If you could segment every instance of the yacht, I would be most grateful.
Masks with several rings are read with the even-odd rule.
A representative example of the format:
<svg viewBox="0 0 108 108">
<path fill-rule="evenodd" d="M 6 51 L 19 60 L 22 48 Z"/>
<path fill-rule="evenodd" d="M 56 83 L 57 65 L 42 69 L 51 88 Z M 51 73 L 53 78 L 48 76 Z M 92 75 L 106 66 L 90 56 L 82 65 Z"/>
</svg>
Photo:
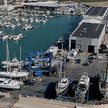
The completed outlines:
<svg viewBox="0 0 108 108">
<path fill-rule="evenodd" d="M 80 91 L 85 94 L 89 88 L 90 78 L 88 77 L 88 73 L 84 73 L 81 77 L 77 87 L 77 91 Z"/>
<path fill-rule="evenodd" d="M 4 35 L 2 38 L 3 42 L 4 41 L 7 39 L 9 39 L 9 35 Z"/>
<path fill-rule="evenodd" d="M 25 24 L 25 26 L 21 28 L 24 30 L 28 30 L 34 28 L 30 25 Z"/>
<path fill-rule="evenodd" d="M 81 77 L 77 86 L 75 93 L 75 101 L 77 102 L 84 103 L 86 100 L 86 96 L 87 92 L 89 89 L 90 83 L 90 79 L 88 75 L 88 73 L 84 73 Z"/>
<path fill-rule="evenodd" d="M 23 38 L 24 37 L 21 33 L 17 35 L 12 37 L 12 40 L 17 41 Z"/>
<path fill-rule="evenodd" d="M 77 55 L 78 53 L 79 52 L 74 49 L 73 49 L 68 53 L 67 58 L 68 59 L 72 59 L 73 60 Z"/>
<path fill-rule="evenodd" d="M 65 92 L 67 89 L 69 85 L 69 81 L 68 78 L 64 77 L 63 77 L 59 79 L 56 85 L 56 91 L 57 95 L 59 95 Z"/>
<path fill-rule="evenodd" d="M 46 50 L 52 53 L 54 57 L 57 53 L 58 49 L 58 47 L 54 45 L 53 45 L 52 45 Z"/>
<path fill-rule="evenodd" d="M 13 79 L 0 78 L 0 88 L 11 89 L 20 89 L 20 82 L 19 81 L 11 80 Z"/>
<path fill-rule="evenodd" d="M 102 71 L 102 73 L 100 77 L 99 84 L 99 88 L 100 92 L 104 97 L 108 99 L 108 73 L 104 71 Z"/>
<path fill-rule="evenodd" d="M 11 27 L 13 29 L 15 29 L 16 25 L 15 27 L 15 24 L 11 24 L 10 28 Z"/>
</svg>

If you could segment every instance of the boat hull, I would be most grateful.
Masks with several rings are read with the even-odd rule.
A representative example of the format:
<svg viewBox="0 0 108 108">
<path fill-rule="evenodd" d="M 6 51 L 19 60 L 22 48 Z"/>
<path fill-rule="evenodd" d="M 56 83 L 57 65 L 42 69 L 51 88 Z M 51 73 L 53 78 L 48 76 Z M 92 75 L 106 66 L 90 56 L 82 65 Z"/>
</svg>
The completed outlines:
<svg viewBox="0 0 108 108">
<path fill-rule="evenodd" d="M 8 77 L 17 78 L 24 77 L 28 77 L 29 73 L 30 72 L 0 72 L 0 76 Z"/>
</svg>

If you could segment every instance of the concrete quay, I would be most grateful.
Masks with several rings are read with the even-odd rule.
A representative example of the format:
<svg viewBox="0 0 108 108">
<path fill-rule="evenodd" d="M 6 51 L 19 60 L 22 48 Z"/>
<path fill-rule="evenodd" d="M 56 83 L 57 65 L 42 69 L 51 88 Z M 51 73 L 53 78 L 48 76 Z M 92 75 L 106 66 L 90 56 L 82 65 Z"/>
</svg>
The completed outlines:
<svg viewBox="0 0 108 108">
<path fill-rule="evenodd" d="M 101 104 L 103 105 L 88 105 L 84 104 L 72 103 L 59 101 L 51 100 L 44 99 L 40 98 L 30 97 L 24 98 L 26 97 L 20 97 L 19 101 L 11 108 L 75 108 L 76 105 L 76 108 L 108 108 L 108 104 L 103 104 L 105 105 Z"/>
</svg>

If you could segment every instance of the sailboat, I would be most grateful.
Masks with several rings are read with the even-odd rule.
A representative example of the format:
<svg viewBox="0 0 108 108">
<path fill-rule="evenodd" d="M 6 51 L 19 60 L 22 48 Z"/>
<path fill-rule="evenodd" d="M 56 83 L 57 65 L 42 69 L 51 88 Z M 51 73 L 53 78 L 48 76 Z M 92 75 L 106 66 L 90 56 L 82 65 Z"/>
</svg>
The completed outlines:
<svg viewBox="0 0 108 108">
<path fill-rule="evenodd" d="M 10 62 L 9 58 L 10 60 L 9 55 L 9 50 L 7 40 L 6 41 L 6 56 L 7 60 L 3 63 L 5 64 L 4 67 L 6 67 L 7 71 L 2 71 L 0 72 L 0 76 L 7 77 L 15 78 L 28 77 L 29 73 L 30 72 L 22 71 L 21 70 L 21 62 L 22 64 L 21 60 L 19 61 L 14 58 L 14 61 L 13 59 L 14 62 Z M 10 68 L 13 67 L 13 69 Z"/>
</svg>

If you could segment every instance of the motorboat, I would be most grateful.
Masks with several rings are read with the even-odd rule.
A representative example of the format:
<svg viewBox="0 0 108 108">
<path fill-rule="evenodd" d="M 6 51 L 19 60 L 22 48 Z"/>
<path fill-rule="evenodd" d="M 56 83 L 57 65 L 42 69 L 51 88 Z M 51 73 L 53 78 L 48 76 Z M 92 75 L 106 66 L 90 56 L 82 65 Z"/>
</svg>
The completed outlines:
<svg viewBox="0 0 108 108">
<path fill-rule="evenodd" d="M 99 80 L 99 90 L 102 95 L 106 98 L 108 99 L 108 73 L 104 71 L 103 70 Z"/>
<path fill-rule="evenodd" d="M 54 57 L 57 53 L 58 49 L 58 47 L 54 45 L 53 45 L 52 45 L 46 50 L 52 53 Z"/>
<path fill-rule="evenodd" d="M 90 82 L 90 78 L 88 77 L 88 73 L 84 73 L 81 77 L 80 79 L 77 87 L 77 91 L 79 91 L 85 94 L 86 94 L 87 90 L 88 92 Z"/>
<path fill-rule="evenodd" d="M 25 26 L 21 29 L 26 30 L 34 28 L 30 25 L 25 24 Z"/>
<path fill-rule="evenodd" d="M 75 92 L 75 101 L 79 103 L 80 101 L 80 103 L 84 103 L 86 100 L 86 96 L 87 92 L 89 89 L 90 83 L 90 79 L 88 75 L 88 73 L 84 73 L 81 77 L 78 84 L 76 89 Z"/>
<path fill-rule="evenodd" d="M 11 28 L 14 29 L 15 29 L 16 25 L 15 27 L 15 24 L 11 24 Z"/>
<path fill-rule="evenodd" d="M 24 37 L 21 33 L 17 35 L 12 37 L 12 41 L 13 40 L 17 41 L 23 38 Z"/>
<path fill-rule="evenodd" d="M 59 95 L 65 92 L 67 89 L 69 85 L 69 79 L 65 77 L 63 77 L 59 79 L 56 85 L 56 91 L 57 95 Z"/>
<path fill-rule="evenodd" d="M 77 56 L 78 52 L 77 50 L 73 49 L 67 54 L 67 59 L 72 59 L 72 60 Z"/>
<path fill-rule="evenodd" d="M 9 35 L 5 35 L 2 37 L 3 41 L 4 41 L 9 38 Z"/>
<path fill-rule="evenodd" d="M 0 78 L 0 88 L 9 89 L 20 89 L 20 83 L 21 82 L 17 81 L 10 79 L 4 78 Z"/>
</svg>

